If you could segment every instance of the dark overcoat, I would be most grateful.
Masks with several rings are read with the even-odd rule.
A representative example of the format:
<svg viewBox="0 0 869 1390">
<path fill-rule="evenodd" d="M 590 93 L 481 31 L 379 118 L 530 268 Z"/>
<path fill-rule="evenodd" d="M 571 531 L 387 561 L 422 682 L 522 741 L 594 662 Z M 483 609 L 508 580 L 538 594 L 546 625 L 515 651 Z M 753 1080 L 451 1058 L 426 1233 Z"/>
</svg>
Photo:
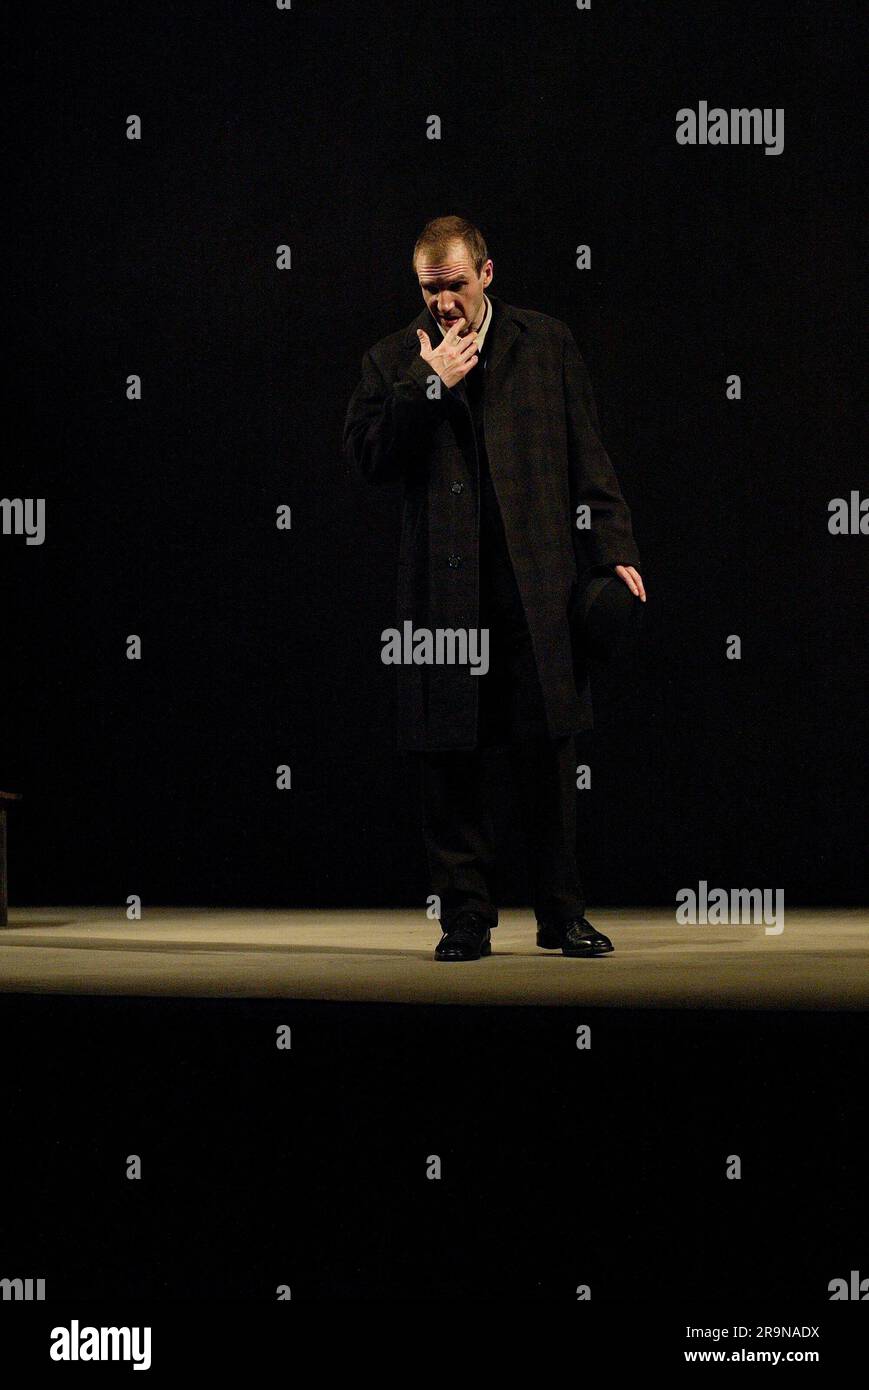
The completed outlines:
<svg viewBox="0 0 869 1390">
<path fill-rule="evenodd" d="M 493 339 L 485 376 L 484 435 L 489 468 L 528 625 L 550 736 L 560 736 L 592 726 L 590 688 L 570 617 L 578 582 L 590 569 L 619 563 L 640 566 L 629 512 L 603 443 L 587 369 L 568 326 L 544 313 L 517 308 L 491 295 Z M 420 354 L 416 329 L 425 329 L 434 348 L 442 340 L 436 322 L 426 307 L 408 327 L 381 340 L 362 356 L 362 378 L 350 399 L 343 435 L 343 457 L 349 476 L 373 485 L 399 481 L 403 488 L 396 627 L 409 620 L 415 629 L 468 629 L 478 627 L 480 538 L 479 462 L 470 406 L 463 382 L 449 390 Z M 477 734 L 478 681 L 468 665 L 398 665 L 398 748 L 409 752 L 474 748 Z"/>
</svg>

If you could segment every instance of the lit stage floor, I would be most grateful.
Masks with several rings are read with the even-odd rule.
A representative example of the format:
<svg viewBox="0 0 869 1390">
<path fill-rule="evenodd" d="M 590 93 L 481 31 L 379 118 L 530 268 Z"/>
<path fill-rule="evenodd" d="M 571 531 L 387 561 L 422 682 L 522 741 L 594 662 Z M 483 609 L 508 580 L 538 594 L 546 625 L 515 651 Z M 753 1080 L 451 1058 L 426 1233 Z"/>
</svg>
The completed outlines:
<svg viewBox="0 0 869 1390">
<path fill-rule="evenodd" d="M 149 908 L 142 922 L 128 923 L 121 910 L 105 908 L 10 908 L 8 928 L 0 929 L 0 992 L 269 998 L 390 1003 L 494 1005 L 586 1005 L 591 1007 L 740 1009 L 865 1009 L 869 1003 L 869 908 L 786 909 L 782 934 L 767 936 L 763 926 L 677 926 L 672 909 L 588 909 L 591 922 L 614 940 L 614 954 L 593 960 L 570 959 L 536 947 L 533 913 L 523 909 L 505 909 L 493 938 L 493 956 L 469 963 L 436 962 L 432 957 L 440 929 L 417 912 L 391 909 L 253 910 Z"/>
</svg>

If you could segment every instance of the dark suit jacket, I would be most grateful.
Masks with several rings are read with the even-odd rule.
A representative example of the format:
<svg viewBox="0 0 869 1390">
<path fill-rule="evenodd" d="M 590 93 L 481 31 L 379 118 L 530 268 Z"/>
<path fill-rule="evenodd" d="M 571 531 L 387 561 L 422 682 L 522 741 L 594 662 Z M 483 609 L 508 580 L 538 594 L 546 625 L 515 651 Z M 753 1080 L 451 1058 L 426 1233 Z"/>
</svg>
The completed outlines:
<svg viewBox="0 0 869 1390">
<path fill-rule="evenodd" d="M 490 471 L 531 636 L 551 737 L 592 726 L 590 690 L 577 658 L 569 617 L 579 578 L 596 566 L 640 563 L 628 509 L 602 441 L 588 373 L 568 326 L 546 315 L 512 306 L 489 294 L 493 309 L 485 388 L 485 439 Z M 409 619 L 417 629 L 478 627 L 479 562 L 478 459 L 470 409 L 463 382 L 448 390 L 420 355 L 416 329 L 423 328 L 436 348 L 441 333 L 426 308 L 408 327 L 381 340 L 362 356 L 362 379 L 350 399 L 343 435 L 343 455 L 348 475 L 373 485 L 399 481 L 403 487 L 403 512 L 399 556 L 397 626 Z M 401 665 L 398 672 L 398 748 L 410 751 L 471 748 L 475 745 L 479 678 L 462 665 Z M 590 529 L 576 529 L 576 509 L 583 503 L 590 509 Z"/>
</svg>

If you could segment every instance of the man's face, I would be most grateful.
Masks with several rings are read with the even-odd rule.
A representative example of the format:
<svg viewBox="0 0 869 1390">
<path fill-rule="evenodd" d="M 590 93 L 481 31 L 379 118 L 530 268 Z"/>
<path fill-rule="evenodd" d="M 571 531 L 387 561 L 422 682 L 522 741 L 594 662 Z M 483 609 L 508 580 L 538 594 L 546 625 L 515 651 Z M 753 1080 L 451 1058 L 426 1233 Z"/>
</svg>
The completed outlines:
<svg viewBox="0 0 869 1390">
<path fill-rule="evenodd" d="M 421 253 L 416 262 L 416 271 L 425 303 L 445 334 L 459 317 L 466 320 L 462 335 L 480 327 L 484 313 L 484 289 L 493 279 L 493 264 L 491 259 L 484 262 L 479 276 L 475 271 L 464 243 L 457 240 L 451 244 L 442 262 L 434 262 Z"/>
</svg>

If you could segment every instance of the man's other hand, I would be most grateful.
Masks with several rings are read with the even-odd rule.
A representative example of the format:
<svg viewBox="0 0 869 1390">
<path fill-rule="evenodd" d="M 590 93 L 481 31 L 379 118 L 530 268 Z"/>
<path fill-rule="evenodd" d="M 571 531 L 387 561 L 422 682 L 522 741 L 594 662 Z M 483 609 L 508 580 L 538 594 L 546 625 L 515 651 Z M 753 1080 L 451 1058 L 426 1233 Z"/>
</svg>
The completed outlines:
<svg viewBox="0 0 869 1390">
<path fill-rule="evenodd" d="M 434 370 L 448 388 L 452 388 L 474 367 L 478 359 L 476 352 L 476 332 L 472 332 L 460 338 L 460 331 L 467 321 L 461 317 L 450 329 L 437 349 L 432 349 L 430 340 L 425 330 L 417 329 L 421 356 Z"/>
<path fill-rule="evenodd" d="M 615 572 L 629 588 L 634 595 L 639 597 L 641 601 L 646 602 L 646 594 L 641 576 L 633 566 L 615 565 Z"/>
</svg>

